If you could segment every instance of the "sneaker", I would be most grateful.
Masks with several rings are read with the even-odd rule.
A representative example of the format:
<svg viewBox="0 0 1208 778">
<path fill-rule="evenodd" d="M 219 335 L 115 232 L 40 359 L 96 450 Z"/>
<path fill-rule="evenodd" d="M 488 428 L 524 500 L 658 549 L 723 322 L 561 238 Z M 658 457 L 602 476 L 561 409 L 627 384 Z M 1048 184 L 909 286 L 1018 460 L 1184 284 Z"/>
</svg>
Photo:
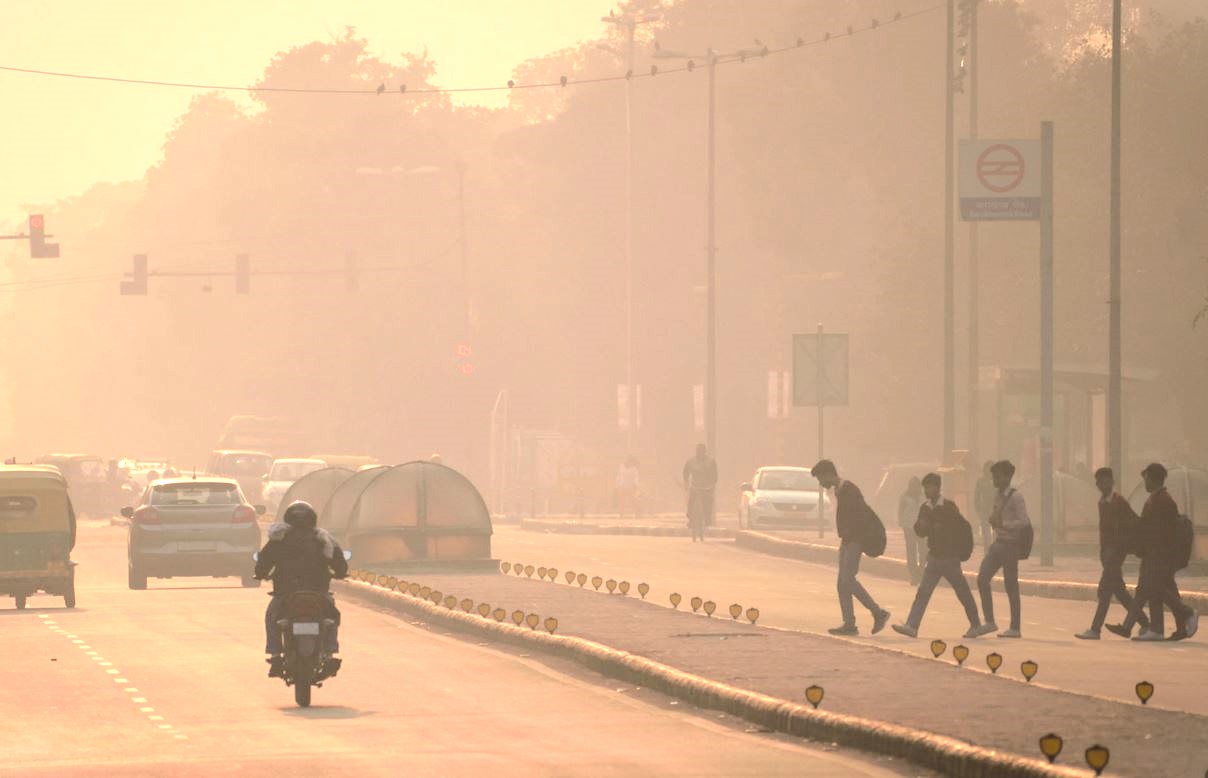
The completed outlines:
<svg viewBox="0 0 1208 778">
<path fill-rule="evenodd" d="M 1133 641 L 1144 642 L 1157 642 L 1164 641 L 1165 639 L 1164 635 L 1160 633 L 1148 630 L 1132 638 Z"/>
<path fill-rule="evenodd" d="M 1183 629 L 1175 629 L 1177 630 L 1165 639 L 1169 642 L 1176 641 L 1180 641 L 1186 639 L 1191 636 Z"/>
<path fill-rule="evenodd" d="M 1003 638 L 1022 638 L 1021 631 L 1017 629 L 1011 628 L 998 633 L 996 637 Z"/>
<path fill-rule="evenodd" d="M 981 630 L 981 625 L 977 624 L 973 624 L 963 636 L 964 639 L 975 639 L 980 637 L 984 634 Z"/>
<path fill-rule="evenodd" d="M 1107 624 L 1105 626 L 1108 631 L 1121 637 L 1128 639 L 1131 635 L 1131 629 L 1126 628 L 1123 624 Z M 1148 631 L 1147 627 L 1142 631 Z"/>
<path fill-rule="evenodd" d="M 908 624 L 893 624 L 891 629 L 900 634 L 912 638 L 917 638 L 917 628 L 913 627 Z"/>
<path fill-rule="evenodd" d="M 1075 634 L 1075 638 L 1083 640 L 1100 640 L 1101 636 L 1099 631 L 1091 629 Z"/>
<path fill-rule="evenodd" d="M 1198 611 L 1193 610 L 1187 618 L 1185 623 L 1184 630 L 1189 638 L 1194 636 L 1198 630 L 1198 623 L 1199 615 Z"/>
<path fill-rule="evenodd" d="M 887 624 L 891 616 L 890 612 L 886 610 L 882 610 L 880 613 L 874 616 L 874 623 L 870 633 L 874 634 L 880 633 Z"/>
<path fill-rule="evenodd" d="M 274 655 L 266 659 L 270 666 L 268 673 L 268 677 L 273 678 L 284 678 L 284 660 L 282 656 L 278 655 Z"/>
<path fill-rule="evenodd" d="M 972 637 L 980 637 L 998 631 L 998 627 L 995 623 L 991 622 L 970 629 L 970 633 L 975 633 Z"/>
<path fill-rule="evenodd" d="M 859 634 L 858 628 L 854 625 L 845 625 L 828 629 L 828 634 L 839 636 L 854 636 Z"/>
</svg>

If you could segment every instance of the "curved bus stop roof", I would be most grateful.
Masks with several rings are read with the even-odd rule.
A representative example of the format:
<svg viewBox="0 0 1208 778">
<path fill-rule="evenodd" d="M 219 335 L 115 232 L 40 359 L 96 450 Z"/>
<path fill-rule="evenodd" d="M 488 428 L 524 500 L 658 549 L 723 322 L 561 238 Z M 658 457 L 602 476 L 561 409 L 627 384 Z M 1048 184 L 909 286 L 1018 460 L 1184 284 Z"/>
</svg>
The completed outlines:
<svg viewBox="0 0 1208 778">
<path fill-rule="evenodd" d="M 346 481 L 355 475 L 353 471 L 343 468 L 324 468 L 312 472 L 294 482 L 282 497 L 280 503 L 282 510 L 293 502 L 301 500 L 310 503 L 317 513 L 321 515 L 333 493 Z"/>
<path fill-rule="evenodd" d="M 324 508 L 320 512 L 318 525 L 342 539 L 347 533 L 350 519 L 362 492 L 378 477 L 391 469 L 384 465 L 357 472 L 338 486 L 328 499 Z"/>
<path fill-rule="evenodd" d="M 489 512 L 484 500 L 471 482 L 459 472 L 442 464 L 426 461 L 416 461 L 389 468 L 370 480 L 361 492 L 349 517 L 346 531 L 350 536 L 365 533 L 416 530 L 432 534 L 448 533 L 490 535 L 492 530 Z"/>
</svg>

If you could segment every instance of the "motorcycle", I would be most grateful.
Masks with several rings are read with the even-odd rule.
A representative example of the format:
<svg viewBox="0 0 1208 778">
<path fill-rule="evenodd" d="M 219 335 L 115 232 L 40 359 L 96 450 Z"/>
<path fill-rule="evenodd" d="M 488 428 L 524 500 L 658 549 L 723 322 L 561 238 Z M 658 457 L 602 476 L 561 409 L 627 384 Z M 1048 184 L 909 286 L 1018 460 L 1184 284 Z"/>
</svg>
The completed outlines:
<svg viewBox="0 0 1208 778">
<path fill-rule="evenodd" d="M 337 627 L 331 600 L 326 593 L 314 591 L 297 591 L 286 600 L 283 617 L 275 623 L 281 634 L 283 653 L 283 679 L 287 686 L 293 686 L 295 701 L 299 707 L 310 707 L 313 688 L 321 687 L 324 681 L 336 675 L 342 660 L 331 656 L 327 648 L 332 633 Z M 344 551 L 345 560 L 351 558 L 350 551 Z"/>
</svg>

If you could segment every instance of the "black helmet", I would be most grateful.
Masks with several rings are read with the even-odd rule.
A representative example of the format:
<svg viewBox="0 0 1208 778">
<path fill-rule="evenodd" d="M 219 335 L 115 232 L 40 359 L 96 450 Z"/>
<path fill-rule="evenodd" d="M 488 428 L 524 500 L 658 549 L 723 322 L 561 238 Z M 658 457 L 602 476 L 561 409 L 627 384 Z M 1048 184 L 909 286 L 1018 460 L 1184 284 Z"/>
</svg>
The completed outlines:
<svg viewBox="0 0 1208 778">
<path fill-rule="evenodd" d="M 311 505 L 304 501 L 295 501 L 288 506 L 284 512 L 282 519 L 285 523 L 291 526 L 306 529 L 314 529 L 317 525 L 317 513 Z"/>
</svg>

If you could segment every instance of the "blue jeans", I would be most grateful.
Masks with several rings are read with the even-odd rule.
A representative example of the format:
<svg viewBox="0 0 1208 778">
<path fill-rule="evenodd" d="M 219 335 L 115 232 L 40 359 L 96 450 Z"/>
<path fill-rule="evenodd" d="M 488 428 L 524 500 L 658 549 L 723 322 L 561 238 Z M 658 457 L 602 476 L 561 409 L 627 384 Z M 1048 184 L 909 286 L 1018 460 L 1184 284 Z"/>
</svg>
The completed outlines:
<svg viewBox="0 0 1208 778">
<path fill-rule="evenodd" d="M 1000 568 L 1003 572 L 1005 589 L 1009 604 L 1011 616 L 1010 629 L 1021 630 L 1021 613 L 1020 592 L 1018 580 L 1018 561 L 1015 543 L 997 538 L 987 549 L 979 570 L 977 581 L 986 624 L 995 624 L 991 581 Z"/>
<path fill-rule="evenodd" d="M 918 629 L 935 588 L 941 578 L 947 580 L 955 592 L 960 603 L 963 607 L 972 627 L 980 624 L 977 607 L 967 581 L 962 573 L 960 561 L 953 559 L 939 559 L 931 557 L 927 561 L 907 622 L 909 626 Z"/>
<path fill-rule="evenodd" d="M 853 596 L 875 616 L 883 611 L 880 607 L 857 579 L 862 551 L 860 541 L 850 540 L 843 540 L 839 548 L 839 562 L 837 584 L 837 591 L 844 625 L 856 625 L 853 604 Z"/>
<path fill-rule="evenodd" d="M 284 597 L 272 596 L 265 612 L 266 653 L 273 655 L 283 654 L 281 631 L 276 622 L 284 617 L 284 612 L 286 601 Z M 329 631 L 326 648 L 327 653 L 332 654 L 338 653 L 338 630 L 340 618 L 339 611 L 335 608 L 333 596 L 328 594 L 328 598 L 331 603 L 331 613 L 329 617 L 334 619 L 336 623 L 333 629 Z"/>
</svg>

